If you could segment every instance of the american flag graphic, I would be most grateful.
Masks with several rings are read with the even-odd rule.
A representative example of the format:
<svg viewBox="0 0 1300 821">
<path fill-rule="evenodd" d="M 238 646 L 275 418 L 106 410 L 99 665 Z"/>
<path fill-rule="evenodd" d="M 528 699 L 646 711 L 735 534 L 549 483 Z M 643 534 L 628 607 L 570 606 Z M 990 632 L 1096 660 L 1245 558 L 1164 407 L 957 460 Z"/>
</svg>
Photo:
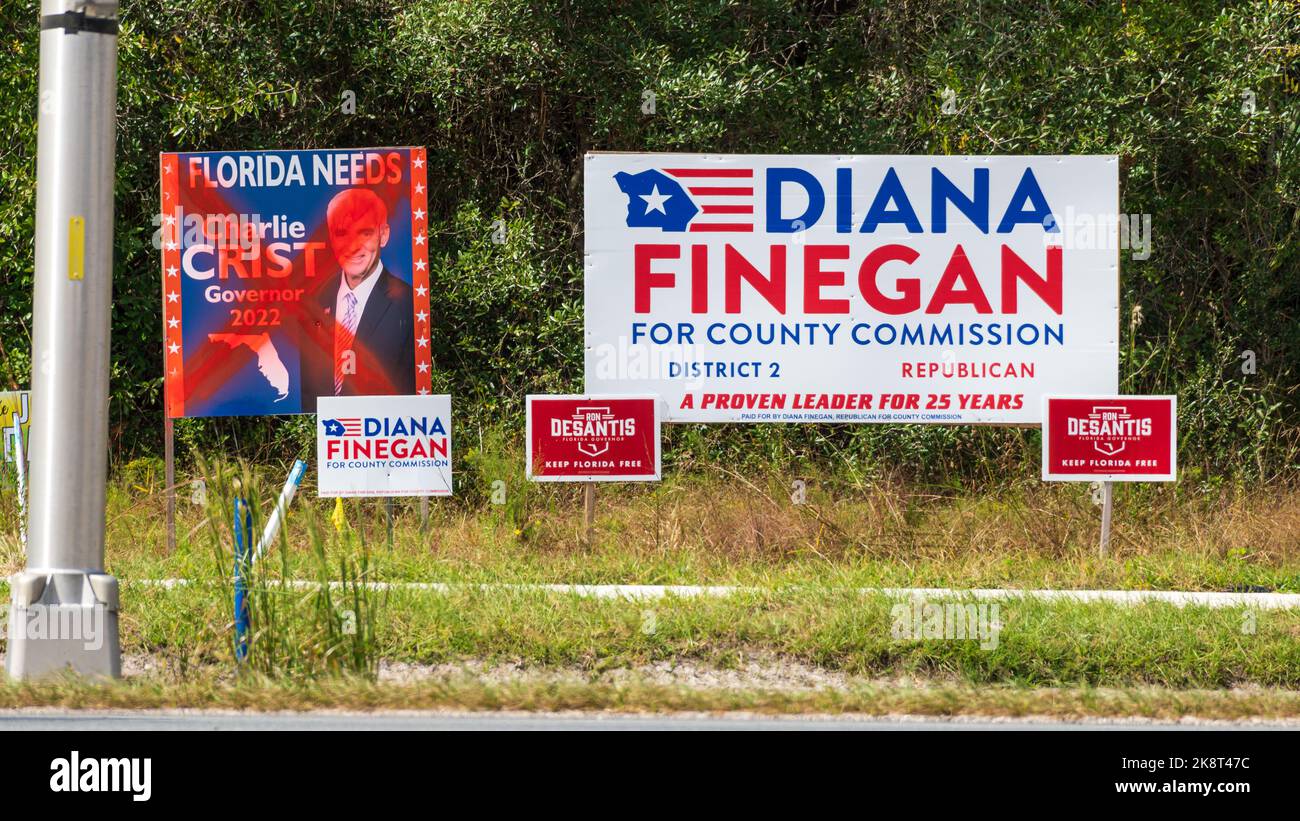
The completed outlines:
<svg viewBox="0 0 1300 821">
<path fill-rule="evenodd" d="M 755 194 L 754 168 L 680 168 L 648 169 L 634 173 L 620 171 L 614 174 L 614 181 L 627 199 L 626 225 L 630 228 L 653 228 L 665 232 L 733 232 L 749 233 L 754 231 Z"/>
<path fill-rule="evenodd" d="M 352 437 L 361 436 L 363 432 L 363 420 L 359 418 L 335 418 L 322 420 L 324 431 L 327 436 L 341 436 Z"/>
<path fill-rule="evenodd" d="M 664 172 L 682 183 L 691 198 L 700 207 L 700 214 L 690 222 L 688 230 L 692 232 L 752 232 L 754 228 L 754 211 L 755 193 L 753 168 L 664 168 Z"/>
</svg>

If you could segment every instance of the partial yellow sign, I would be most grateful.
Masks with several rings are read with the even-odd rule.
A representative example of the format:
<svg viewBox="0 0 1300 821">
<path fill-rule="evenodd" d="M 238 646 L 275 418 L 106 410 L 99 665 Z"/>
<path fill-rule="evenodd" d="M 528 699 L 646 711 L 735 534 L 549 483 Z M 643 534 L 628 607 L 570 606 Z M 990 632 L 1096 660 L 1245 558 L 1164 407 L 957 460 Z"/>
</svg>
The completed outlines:
<svg viewBox="0 0 1300 821">
<path fill-rule="evenodd" d="M 27 452 L 28 435 L 30 418 L 30 393 L 26 391 L 0 392 L 0 442 L 4 443 L 0 451 L 0 458 L 5 462 L 12 462 L 14 458 L 14 427 L 16 421 L 22 432 L 23 452 Z"/>
</svg>

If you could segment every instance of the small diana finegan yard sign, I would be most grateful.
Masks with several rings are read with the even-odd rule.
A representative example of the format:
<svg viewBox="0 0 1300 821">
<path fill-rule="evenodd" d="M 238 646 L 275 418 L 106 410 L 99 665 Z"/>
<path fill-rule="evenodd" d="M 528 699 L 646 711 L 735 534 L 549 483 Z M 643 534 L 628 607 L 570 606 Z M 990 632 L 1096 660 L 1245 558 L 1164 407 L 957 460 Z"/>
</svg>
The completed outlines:
<svg viewBox="0 0 1300 821">
<path fill-rule="evenodd" d="M 317 435 L 318 492 L 321 497 L 368 496 L 446 496 L 452 493 L 452 457 L 451 402 L 449 395 L 415 395 L 411 396 L 355 396 L 321 397 L 318 404 Z"/>
</svg>

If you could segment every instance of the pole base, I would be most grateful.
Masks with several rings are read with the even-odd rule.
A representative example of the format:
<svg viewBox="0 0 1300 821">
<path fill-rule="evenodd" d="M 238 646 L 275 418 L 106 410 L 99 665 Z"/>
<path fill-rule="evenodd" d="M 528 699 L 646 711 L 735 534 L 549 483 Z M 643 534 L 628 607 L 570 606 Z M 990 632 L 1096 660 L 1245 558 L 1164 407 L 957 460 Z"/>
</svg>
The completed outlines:
<svg viewBox="0 0 1300 821">
<path fill-rule="evenodd" d="M 6 669 L 12 679 L 29 680 L 54 676 L 68 672 L 88 678 L 120 678 L 121 666 L 118 621 L 118 582 L 112 575 L 74 571 L 27 572 L 10 577 L 11 601 L 9 613 Z"/>
</svg>

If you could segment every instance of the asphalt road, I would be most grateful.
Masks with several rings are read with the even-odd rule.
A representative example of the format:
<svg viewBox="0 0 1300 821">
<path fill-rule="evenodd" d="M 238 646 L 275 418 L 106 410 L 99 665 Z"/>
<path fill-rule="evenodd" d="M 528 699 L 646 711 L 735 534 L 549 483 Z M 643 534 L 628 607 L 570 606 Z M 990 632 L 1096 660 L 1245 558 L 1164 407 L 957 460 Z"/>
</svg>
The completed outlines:
<svg viewBox="0 0 1300 821">
<path fill-rule="evenodd" d="M 788 731 L 792 730 L 837 731 L 1091 730 L 1177 729 L 1182 730 L 1229 729 L 1296 729 L 1298 724 L 1281 722 L 1241 724 L 1211 722 L 1174 724 L 1142 721 L 1105 721 L 1067 722 L 1047 720 L 947 720 L 930 718 L 782 717 L 765 716 L 556 714 L 481 713 L 477 714 L 417 713 L 366 714 L 331 712 L 288 714 L 235 713 L 192 711 L 152 712 L 64 712 L 19 710 L 0 712 L 0 731 L 73 730 L 110 731 L 169 731 L 312 730 L 335 731 L 380 730 L 451 731 Z"/>
</svg>

